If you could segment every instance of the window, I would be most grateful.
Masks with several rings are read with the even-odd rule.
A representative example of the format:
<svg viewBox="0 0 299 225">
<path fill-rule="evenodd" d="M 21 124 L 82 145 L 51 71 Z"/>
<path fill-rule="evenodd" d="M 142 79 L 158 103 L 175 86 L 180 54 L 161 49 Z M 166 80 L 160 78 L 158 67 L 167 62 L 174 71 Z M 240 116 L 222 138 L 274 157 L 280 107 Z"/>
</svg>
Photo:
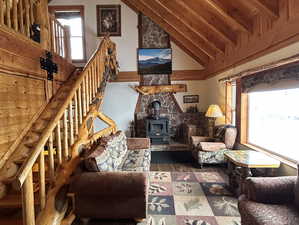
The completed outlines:
<svg viewBox="0 0 299 225">
<path fill-rule="evenodd" d="M 85 48 L 84 25 L 84 6 L 50 6 L 49 8 L 51 13 L 55 15 L 55 17 L 62 25 L 66 25 L 70 27 L 70 33 L 71 53 L 72 61 L 76 63 L 85 62 L 86 60 Z"/>
<path fill-rule="evenodd" d="M 299 118 L 299 104 L 297 104 L 299 95 L 299 88 L 294 88 L 292 89 L 278 90 L 254 92 L 247 94 L 248 98 L 247 133 L 247 143 L 271 151 L 292 161 L 299 160 L 298 136 Z"/>
<path fill-rule="evenodd" d="M 236 82 L 227 82 L 226 85 L 226 114 L 225 112 L 226 122 L 227 124 L 236 125 Z"/>
</svg>

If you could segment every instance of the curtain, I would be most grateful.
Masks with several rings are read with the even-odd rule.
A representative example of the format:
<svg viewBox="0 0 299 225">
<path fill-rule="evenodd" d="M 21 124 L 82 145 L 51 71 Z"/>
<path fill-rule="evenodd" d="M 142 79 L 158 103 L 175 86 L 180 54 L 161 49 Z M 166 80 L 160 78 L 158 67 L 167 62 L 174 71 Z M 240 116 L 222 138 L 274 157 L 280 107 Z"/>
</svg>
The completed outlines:
<svg viewBox="0 0 299 225">
<path fill-rule="evenodd" d="M 273 86 L 273 85 L 278 83 L 281 81 L 285 81 L 289 80 L 291 81 L 295 81 L 296 85 L 299 83 L 299 63 L 293 63 L 295 64 L 291 64 L 283 66 L 273 69 L 254 74 L 255 75 L 246 76 L 241 79 L 242 89 L 243 92 L 247 92 L 251 91 L 255 89 L 262 89 Z"/>
</svg>

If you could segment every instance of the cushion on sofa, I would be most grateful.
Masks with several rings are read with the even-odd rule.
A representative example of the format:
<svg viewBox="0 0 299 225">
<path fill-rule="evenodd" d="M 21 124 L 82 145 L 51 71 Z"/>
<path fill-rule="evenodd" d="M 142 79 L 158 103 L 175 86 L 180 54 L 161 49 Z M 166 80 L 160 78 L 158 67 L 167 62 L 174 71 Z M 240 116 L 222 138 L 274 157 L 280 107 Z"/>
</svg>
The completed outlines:
<svg viewBox="0 0 299 225">
<path fill-rule="evenodd" d="M 150 170 L 151 153 L 149 149 L 141 149 L 139 150 L 128 150 L 126 155 L 124 159 L 122 164 L 119 166 L 119 170 L 126 171 L 134 171 L 145 172 Z"/>
<path fill-rule="evenodd" d="M 242 224 L 247 225 L 271 225 L 275 224 L 276 225 L 292 225 L 299 224 L 299 214 L 297 210 L 295 205 L 287 204 L 267 204 L 259 203 L 251 201 L 240 201 L 238 206 L 241 216 L 242 220 Z"/>
<path fill-rule="evenodd" d="M 294 191 L 295 191 L 295 201 L 298 208 L 298 212 L 299 210 L 299 163 L 297 167 L 298 171 L 298 172 L 296 184 Z"/>
<path fill-rule="evenodd" d="M 114 134 L 107 137 L 101 139 L 94 151 L 86 153 L 84 159 L 85 166 L 87 170 L 92 171 L 117 171 L 119 166 L 123 160 L 125 155 L 127 151 L 126 138 L 123 132 L 119 131 Z"/>
</svg>

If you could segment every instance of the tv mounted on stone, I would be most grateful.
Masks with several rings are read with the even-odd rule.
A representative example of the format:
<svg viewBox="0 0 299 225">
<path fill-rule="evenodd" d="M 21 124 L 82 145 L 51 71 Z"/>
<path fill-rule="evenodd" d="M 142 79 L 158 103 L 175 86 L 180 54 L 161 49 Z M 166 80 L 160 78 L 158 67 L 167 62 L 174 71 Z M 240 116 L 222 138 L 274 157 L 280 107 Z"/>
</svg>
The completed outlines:
<svg viewBox="0 0 299 225">
<path fill-rule="evenodd" d="M 138 73 L 143 75 L 148 74 L 171 74 L 172 72 L 172 52 L 171 48 L 139 48 L 137 53 L 138 63 Z"/>
</svg>

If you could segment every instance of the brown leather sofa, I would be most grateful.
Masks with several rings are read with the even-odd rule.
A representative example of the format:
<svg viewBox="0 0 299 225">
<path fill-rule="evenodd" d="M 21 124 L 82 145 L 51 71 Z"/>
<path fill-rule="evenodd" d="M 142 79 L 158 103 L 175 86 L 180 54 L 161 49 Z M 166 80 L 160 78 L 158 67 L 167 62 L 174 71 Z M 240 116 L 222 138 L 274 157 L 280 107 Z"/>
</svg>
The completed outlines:
<svg viewBox="0 0 299 225">
<path fill-rule="evenodd" d="M 295 225 L 299 224 L 299 176 L 289 177 L 271 177 L 265 178 L 261 177 L 253 178 L 248 178 L 246 181 L 246 194 L 239 197 L 238 205 L 241 216 L 241 225 Z"/>
<path fill-rule="evenodd" d="M 122 131 L 101 140 L 93 150 L 84 153 L 84 159 L 81 165 L 81 170 L 76 174 L 72 180 L 70 190 L 74 197 L 74 211 L 77 217 L 82 218 L 109 219 L 139 219 L 146 218 L 146 214 L 148 181 L 148 174 L 150 163 L 150 142 L 148 138 L 127 139 Z"/>
</svg>

